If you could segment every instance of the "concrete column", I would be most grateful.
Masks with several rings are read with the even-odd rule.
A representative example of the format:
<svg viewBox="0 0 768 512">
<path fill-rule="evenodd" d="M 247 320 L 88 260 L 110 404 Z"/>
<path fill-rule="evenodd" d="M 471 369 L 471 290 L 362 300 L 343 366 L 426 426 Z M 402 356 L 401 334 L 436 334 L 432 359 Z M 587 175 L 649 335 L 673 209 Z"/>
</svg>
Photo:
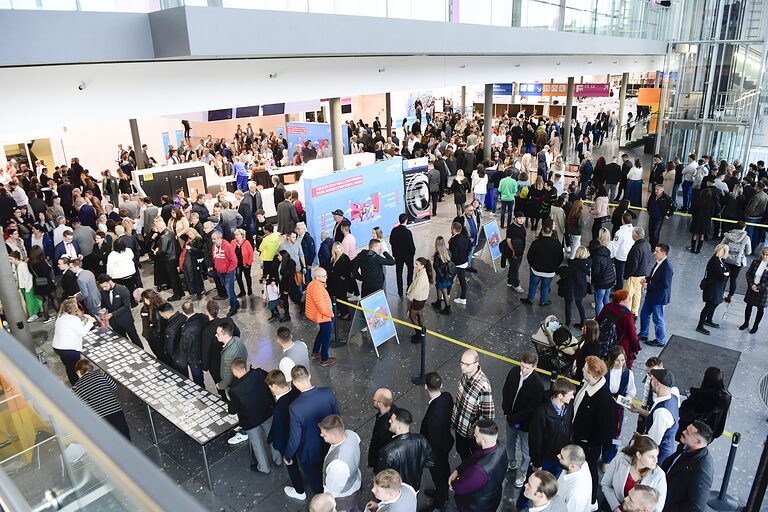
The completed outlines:
<svg viewBox="0 0 768 512">
<path fill-rule="evenodd" d="M 564 162 L 568 162 L 569 158 L 571 129 L 572 111 L 574 92 L 575 85 L 574 84 L 574 77 L 568 77 L 566 106 L 561 139 L 563 146 L 562 154 Z"/>
<path fill-rule="evenodd" d="M 663 120 L 666 114 L 666 108 L 668 99 L 670 83 L 670 78 L 672 66 L 671 49 L 672 45 L 668 43 L 668 47 L 664 62 L 664 78 L 662 84 L 662 92 L 661 99 L 658 111 L 656 114 L 657 120 L 657 129 L 654 150 L 656 154 L 660 153 L 661 143 L 662 138 L 664 135 L 664 125 Z"/>
<path fill-rule="evenodd" d="M 460 114 L 463 116 L 464 113 L 466 109 L 465 110 L 466 102 L 466 86 L 462 84 L 461 89 L 461 109 Z"/>
<path fill-rule="evenodd" d="M 341 108 L 340 98 L 336 97 L 329 100 L 329 113 L 331 129 L 331 139 L 332 149 L 333 167 L 334 171 L 339 171 L 344 169 L 343 147 L 342 129 Z"/>
<path fill-rule="evenodd" d="M 620 90 L 617 130 L 618 130 L 618 143 L 617 147 L 621 148 L 621 139 L 624 132 L 622 128 L 624 123 L 625 115 L 625 102 L 628 82 L 629 80 L 629 73 L 625 72 L 622 75 Z"/>
<path fill-rule="evenodd" d="M 129 119 L 130 128 L 133 147 L 136 155 L 136 165 L 138 169 L 143 169 L 145 168 L 143 163 L 141 143 L 140 136 L 136 119 Z"/>
<path fill-rule="evenodd" d="M 558 19 L 557 26 L 557 31 L 563 31 L 565 26 L 566 4 L 566 0 L 560 0 Z"/>
<path fill-rule="evenodd" d="M 21 300 L 20 292 L 15 280 L 13 272 L 12 264 L 9 259 L 7 247 L 5 243 L 0 243 L 0 278 L 0 299 L 2 302 L 6 319 L 10 328 L 11 334 L 31 352 L 34 353 L 35 349 L 35 345 L 31 337 L 26 321 L 26 317 Z"/>
<path fill-rule="evenodd" d="M 492 130 L 493 124 L 493 84 L 485 84 L 484 99 L 484 123 L 483 127 L 484 135 L 484 158 L 491 158 L 492 140 L 493 134 Z"/>
<path fill-rule="evenodd" d="M 386 127 L 386 134 L 384 134 L 385 141 L 391 134 L 393 128 L 391 116 L 392 116 L 391 109 L 391 96 L 388 91 L 385 95 L 385 115 L 386 119 L 385 123 Z"/>
</svg>

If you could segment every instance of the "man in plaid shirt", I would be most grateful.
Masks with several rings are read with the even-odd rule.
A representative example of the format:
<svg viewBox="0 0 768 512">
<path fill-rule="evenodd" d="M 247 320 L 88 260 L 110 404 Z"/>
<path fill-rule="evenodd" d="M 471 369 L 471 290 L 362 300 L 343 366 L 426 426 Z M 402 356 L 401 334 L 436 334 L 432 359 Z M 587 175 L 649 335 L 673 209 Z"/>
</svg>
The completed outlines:
<svg viewBox="0 0 768 512">
<path fill-rule="evenodd" d="M 456 436 L 456 449 L 463 461 L 470 456 L 473 451 L 478 449 L 474 437 L 474 432 L 477 421 L 481 419 L 495 420 L 495 413 L 491 387 L 489 380 L 480 368 L 479 355 L 476 350 L 466 350 L 461 356 L 461 367 L 462 375 L 458 388 L 451 420 L 451 424 Z"/>
</svg>

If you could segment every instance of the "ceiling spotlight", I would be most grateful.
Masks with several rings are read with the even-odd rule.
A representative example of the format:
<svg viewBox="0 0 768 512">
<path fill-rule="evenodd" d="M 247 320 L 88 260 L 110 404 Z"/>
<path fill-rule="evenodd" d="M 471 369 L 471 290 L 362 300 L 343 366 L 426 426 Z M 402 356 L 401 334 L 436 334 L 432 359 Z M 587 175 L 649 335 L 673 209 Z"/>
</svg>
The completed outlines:
<svg viewBox="0 0 768 512">
<path fill-rule="evenodd" d="M 518 64 L 515 64 L 516 69 L 517 68 L 521 67 L 520 66 L 519 62 Z"/>
<path fill-rule="evenodd" d="M 556 62 L 557 67 L 558 66 L 561 65 L 561 62 L 557 61 L 559 62 Z"/>
<path fill-rule="evenodd" d="M 276 72 L 275 73 L 271 73 L 268 75 L 270 79 L 278 78 L 276 77 L 278 76 Z"/>
<path fill-rule="evenodd" d="M 638 60 L 634 60 L 635 65 L 637 62 L 638 64 Z"/>
<path fill-rule="evenodd" d="M 464 69 L 466 68 L 466 64 L 461 64 L 459 67 L 460 69 Z"/>
<path fill-rule="evenodd" d="M 611 62 L 614 64 L 617 64 L 619 62 L 615 60 Z"/>
<path fill-rule="evenodd" d="M 587 61 L 587 64 L 591 65 L 592 63 L 591 59 L 590 61 Z"/>
<path fill-rule="evenodd" d="M 379 68 L 378 71 L 380 73 L 381 73 L 385 72 L 386 68 L 382 67 L 383 68 Z"/>
</svg>

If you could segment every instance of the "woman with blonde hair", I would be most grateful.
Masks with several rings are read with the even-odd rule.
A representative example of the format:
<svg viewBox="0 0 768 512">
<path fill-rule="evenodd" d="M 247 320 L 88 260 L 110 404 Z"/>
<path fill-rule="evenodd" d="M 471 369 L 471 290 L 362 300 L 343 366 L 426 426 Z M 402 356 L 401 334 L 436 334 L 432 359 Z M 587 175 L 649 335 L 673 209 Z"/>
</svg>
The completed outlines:
<svg viewBox="0 0 768 512">
<path fill-rule="evenodd" d="M 463 169 L 459 169 L 450 187 L 454 197 L 454 203 L 456 207 L 457 216 L 461 216 L 463 213 L 463 208 L 470 188 L 468 180 L 465 177 Z"/>
<path fill-rule="evenodd" d="M 68 298 L 62 302 L 57 319 L 55 323 L 52 347 L 61 360 L 65 368 L 70 384 L 74 385 L 79 378 L 74 368 L 81 357 L 82 347 L 82 338 L 89 332 L 96 322 L 93 317 L 83 314 L 75 298 Z"/>
<path fill-rule="evenodd" d="M 437 294 L 437 301 L 430 303 L 434 308 L 438 309 L 441 314 L 450 315 L 450 295 L 452 286 L 456 273 L 456 269 L 455 264 L 451 261 L 451 257 L 445 240 L 442 236 L 438 236 L 435 240 L 435 252 L 433 256 L 432 264 L 435 275 L 435 286 Z M 443 308 L 441 310 L 441 304 L 443 304 Z"/>
<path fill-rule="evenodd" d="M 729 270 L 724 260 L 729 256 L 729 245 L 720 243 L 715 249 L 713 255 L 708 262 L 706 268 L 705 275 L 700 284 L 702 292 L 702 299 L 705 303 L 699 317 L 699 322 L 695 330 L 707 336 L 711 332 L 704 327 L 706 326 L 717 328 L 720 326 L 713 322 L 713 315 L 718 305 L 723 301 L 725 289 L 730 275 Z"/>
<path fill-rule="evenodd" d="M 334 242 L 331 248 L 331 252 L 330 267 L 328 268 L 327 291 L 332 298 L 346 300 L 351 287 L 351 272 L 352 264 L 343 247 L 340 242 Z M 340 320 L 347 320 L 350 318 L 348 305 L 337 302 L 337 310 Z"/>
<path fill-rule="evenodd" d="M 421 328 L 424 324 L 423 313 L 423 309 L 429 296 L 429 289 L 434 280 L 432 265 L 428 259 L 423 257 L 420 257 L 415 260 L 415 272 L 414 279 L 408 287 L 406 294 L 410 302 L 409 307 L 409 318 L 411 322 L 419 326 L 415 331 L 411 338 L 412 343 L 418 343 L 423 341 L 421 338 Z"/>
</svg>

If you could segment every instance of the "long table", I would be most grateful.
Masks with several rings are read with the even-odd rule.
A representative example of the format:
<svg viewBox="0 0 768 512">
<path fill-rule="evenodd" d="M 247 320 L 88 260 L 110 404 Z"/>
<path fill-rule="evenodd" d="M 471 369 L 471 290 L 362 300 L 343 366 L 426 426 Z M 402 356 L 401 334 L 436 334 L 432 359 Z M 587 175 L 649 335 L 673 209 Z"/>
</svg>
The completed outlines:
<svg viewBox="0 0 768 512">
<path fill-rule="evenodd" d="M 82 354 L 116 381 L 144 402 L 147 408 L 154 444 L 159 444 L 152 415 L 153 409 L 200 445 L 209 488 L 213 488 L 205 446 L 237 425 L 237 417 L 228 413 L 226 405 L 220 398 L 195 384 L 109 329 L 103 329 L 90 332 L 84 337 Z"/>
</svg>

